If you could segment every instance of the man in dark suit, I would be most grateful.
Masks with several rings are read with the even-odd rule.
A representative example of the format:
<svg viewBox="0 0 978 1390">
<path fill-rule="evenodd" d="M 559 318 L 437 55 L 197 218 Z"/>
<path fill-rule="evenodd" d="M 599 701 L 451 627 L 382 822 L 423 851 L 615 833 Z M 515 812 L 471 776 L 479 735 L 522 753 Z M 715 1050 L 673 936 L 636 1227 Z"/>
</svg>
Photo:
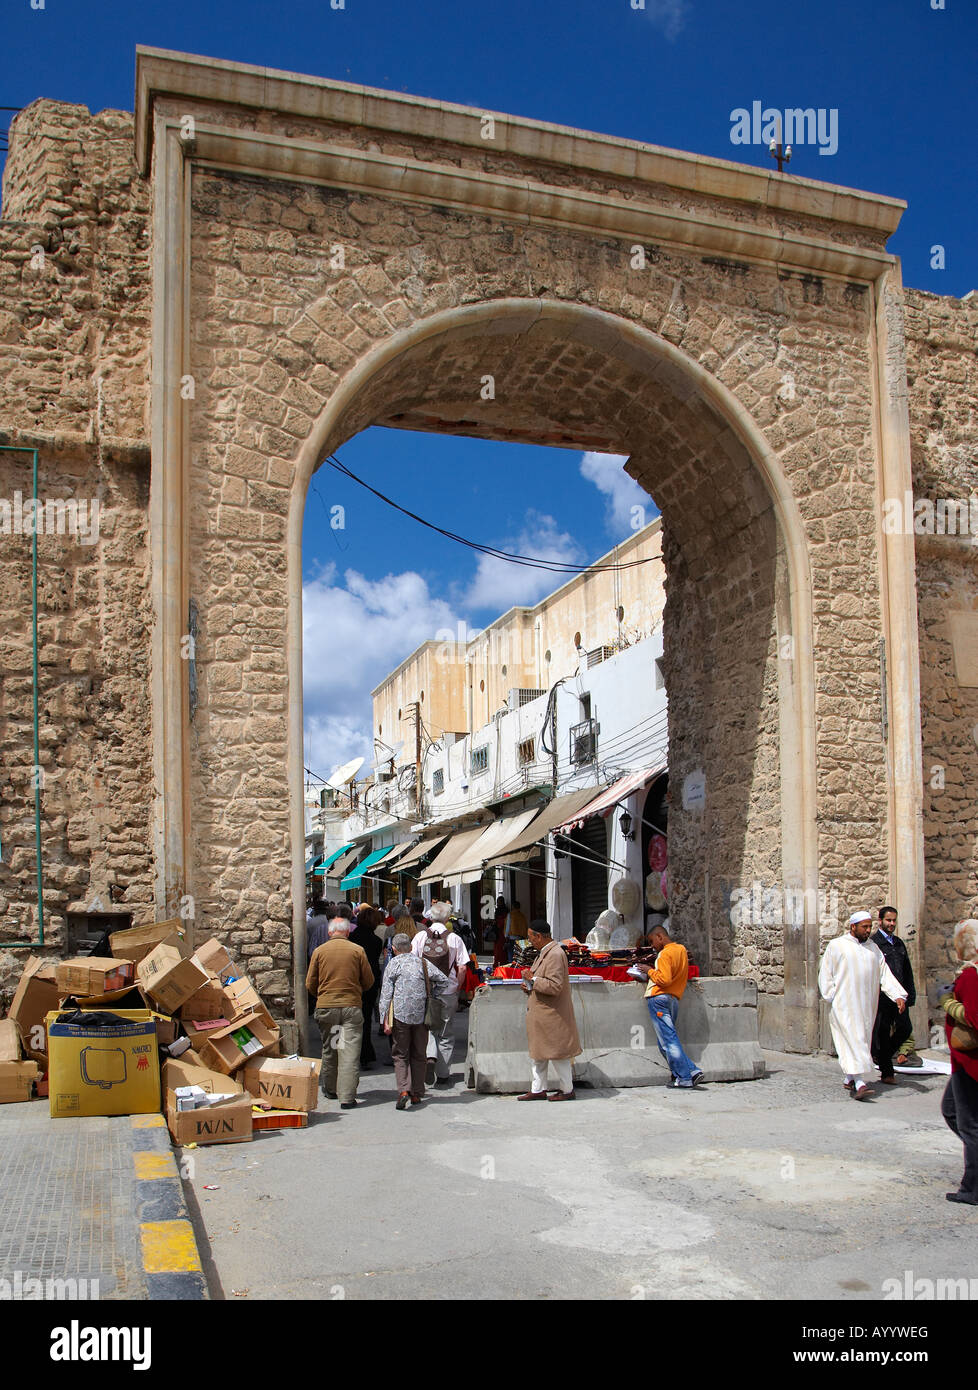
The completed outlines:
<svg viewBox="0 0 978 1390">
<path fill-rule="evenodd" d="M 909 1011 L 915 1000 L 916 994 L 913 972 L 906 946 L 896 933 L 897 923 L 897 909 L 888 905 L 879 909 L 879 926 L 870 938 L 880 949 L 891 972 L 907 991 L 906 1011 L 898 1012 L 894 1003 L 881 993 L 872 1038 L 872 1056 L 880 1070 L 882 1083 L 896 1084 L 893 1058 L 910 1035 L 912 1027 Z"/>
</svg>

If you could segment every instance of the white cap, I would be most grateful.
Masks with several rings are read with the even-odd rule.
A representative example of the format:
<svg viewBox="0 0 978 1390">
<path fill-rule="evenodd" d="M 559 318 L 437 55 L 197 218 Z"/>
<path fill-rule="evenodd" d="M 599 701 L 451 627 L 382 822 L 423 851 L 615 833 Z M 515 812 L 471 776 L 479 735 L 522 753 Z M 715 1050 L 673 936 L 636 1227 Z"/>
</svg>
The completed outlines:
<svg viewBox="0 0 978 1390">
<path fill-rule="evenodd" d="M 849 922 L 850 926 L 866 921 L 872 921 L 872 914 L 867 911 L 863 910 L 855 913 L 850 917 Z"/>
</svg>

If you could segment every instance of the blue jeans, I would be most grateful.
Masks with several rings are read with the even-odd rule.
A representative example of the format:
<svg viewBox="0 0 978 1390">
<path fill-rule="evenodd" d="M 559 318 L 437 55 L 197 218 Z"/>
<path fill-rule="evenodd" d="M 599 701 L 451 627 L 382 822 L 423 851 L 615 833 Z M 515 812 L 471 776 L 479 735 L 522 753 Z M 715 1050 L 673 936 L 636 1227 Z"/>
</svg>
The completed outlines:
<svg viewBox="0 0 978 1390">
<path fill-rule="evenodd" d="M 691 1087 L 696 1076 L 701 1075 L 701 1071 L 686 1055 L 679 1040 L 676 1025 L 679 1001 L 673 995 L 661 994 L 646 999 L 660 1051 L 678 1085 L 684 1088 Z"/>
</svg>

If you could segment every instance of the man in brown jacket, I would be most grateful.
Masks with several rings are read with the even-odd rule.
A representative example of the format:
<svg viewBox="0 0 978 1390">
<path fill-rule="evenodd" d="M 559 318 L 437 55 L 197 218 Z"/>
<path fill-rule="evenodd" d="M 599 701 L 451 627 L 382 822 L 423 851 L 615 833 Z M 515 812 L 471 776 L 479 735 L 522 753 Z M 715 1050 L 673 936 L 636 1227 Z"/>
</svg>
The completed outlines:
<svg viewBox="0 0 978 1390">
<path fill-rule="evenodd" d="M 363 1025 L 362 996 L 374 984 L 374 976 L 364 949 L 349 940 L 351 922 L 337 916 L 329 923 L 329 940 L 313 951 L 306 979 L 307 990 L 316 998 L 315 1018 L 320 1030 L 323 1046 L 321 1074 L 321 1086 L 328 1098 L 339 1098 L 341 1109 L 355 1108 Z"/>
<path fill-rule="evenodd" d="M 550 925 L 539 918 L 528 927 L 529 942 L 539 954 L 532 968 L 522 971 L 523 989 L 529 996 L 527 1015 L 527 1032 L 532 1072 L 531 1089 L 517 1098 L 522 1101 L 541 1099 L 561 1101 L 575 1098 L 572 1075 L 573 1060 L 581 1051 L 569 981 L 567 958 L 561 946 L 552 940 Z M 548 1064 L 553 1065 L 558 1085 L 557 1090 L 548 1096 L 546 1087 Z"/>
</svg>

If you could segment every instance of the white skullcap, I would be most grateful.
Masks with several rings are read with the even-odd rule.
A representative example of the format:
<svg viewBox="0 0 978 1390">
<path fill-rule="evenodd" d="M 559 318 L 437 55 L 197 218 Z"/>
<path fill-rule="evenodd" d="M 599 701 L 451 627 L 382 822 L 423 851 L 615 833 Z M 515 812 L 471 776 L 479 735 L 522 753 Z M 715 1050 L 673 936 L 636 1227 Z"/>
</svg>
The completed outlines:
<svg viewBox="0 0 978 1390">
<path fill-rule="evenodd" d="M 864 921 L 872 921 L 872 915 L 869 911 L 862 910 L 852 914 L 849 920 L 849 926 L 854 925 Z"/>
</svg>

